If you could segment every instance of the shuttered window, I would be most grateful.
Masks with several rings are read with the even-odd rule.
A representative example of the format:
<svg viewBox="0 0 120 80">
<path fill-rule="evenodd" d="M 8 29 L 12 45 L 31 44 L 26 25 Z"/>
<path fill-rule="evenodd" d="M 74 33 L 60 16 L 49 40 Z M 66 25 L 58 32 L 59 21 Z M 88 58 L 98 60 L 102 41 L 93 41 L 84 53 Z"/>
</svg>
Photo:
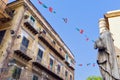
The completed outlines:
<svg viewBox="0 0 120 80">
<path fill-rule="evenodd" d="M 42 59 L 43 55 L 43 52 L 40 48 L 38 51 L 38 56 L 37 57 L 38 59 Z"/>
<path fill-rule="evenodd" d="M 15 67 L 14 71 L 12 75 L 13 79 L 19 79 L 20 77 L 21 72 L 21 68 Z"/>
<path fill-rule="evenodd" d="M 33 79 L 31 80 L 38 80 L 38 77 L 35 75 L 33 75 Z"/>
</svg>

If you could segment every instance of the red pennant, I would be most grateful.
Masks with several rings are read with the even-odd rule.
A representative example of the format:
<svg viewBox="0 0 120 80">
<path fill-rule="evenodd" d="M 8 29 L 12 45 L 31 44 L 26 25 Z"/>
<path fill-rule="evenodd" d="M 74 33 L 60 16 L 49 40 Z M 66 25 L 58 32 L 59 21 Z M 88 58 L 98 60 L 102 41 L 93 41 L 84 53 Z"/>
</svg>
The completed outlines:
<svg viewBox="0 0 120 80">
<path fill-rule="evenodd" d="M 90 40 L 88 39 L 90 38 L 86 38 L 86 41 Z"/>
<path fill-rule="evenodd" d="M 53 12 L 53 8 L 51 7 L 49 7 L 49 11 L 52 13 Z"/>
<path fill-rule="evenodd" d="M 39 4 L 44 4 L 39 0 L 38 0 Z"/>
<path fill-rule="evenodd" d="M 83 34 L 84 30 L 82 29 L 81 28 L 80 33 Z"/>
<path fill-rule="evenodd" d="M 82 64 L 79 64 L 79 66 L 82 66 Z"/>
<path fill-rule="evenodd" d="M 95 63 L 93 63 L 93 67 L 95 67 Z"/>
</svg>

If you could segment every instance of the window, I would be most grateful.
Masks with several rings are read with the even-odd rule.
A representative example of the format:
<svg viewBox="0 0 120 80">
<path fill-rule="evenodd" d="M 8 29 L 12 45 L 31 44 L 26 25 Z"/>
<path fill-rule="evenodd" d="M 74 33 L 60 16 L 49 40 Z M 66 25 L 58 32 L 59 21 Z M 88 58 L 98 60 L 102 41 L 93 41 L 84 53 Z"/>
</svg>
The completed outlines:
<svg viewBox="0 0 120 80">
<path fill-rule="evenodd" d="M 53 42 L 54 46 L 56 43 L 54 39 Z"/>
<path fill-rule="evenodd" d="M 21 72 L 21 68 L 17 67 L 16 66 L 12 75 L 13 79 L 19 79 L 20 77 Z"/>
<path fill-rule="evenodd" d="M 4 31 L 0 31 L 0 44 L 1 44 L 6 31 L 7 30 L 2 30 Z"/>
<path fill-rule="evenodd" d="M 72 80 L 72 76 L 70 74 L 70 80 Z"/>
<path fill-rule="evenodd" d="M 35 22 L 35 20 L 32 15 L 30 18 L 32 22 Z"/>
<path fill-rule="evenodd" d="M 65 72 L 65 77 L 67 77 L 68 76 L 68 72 L 66 70 Z"/>
<path fill-rule="evenodd" d="M 61 73 L 60 72 L 61 67 L 59 63 L 57 66 L 57 74 Z"/>
<path fill-rule="evenodd" d="M 66 59 L 68 62 L 68 54 L 66 54 Z"/>
<path fill-rule="evenodd" d="M 40 48 L 38 51 L 38 54 L 37 59 L 40 60 L 41 60 L 43 56 L 43 52 Z"/>
<path fill-rule="evenodd" d="M 59 48 L 60 51 L 62 51 L 62 48 Z"/>
<path fill-rule="evenodd" d="M 33 74 L 33 79 L 31 80 L 38 80 L 38 76 L 34 75 Z"/>
<path fill-rule="evenodd" d="M 50 68 L 52 71 L 53 63 L 53 59 L 50 58 Z"/>
<path fill-rule="evenodd" d="M 21 48 L 23 51 L 26 51 L 27 47 L 28 47 L 29 41 L 26 37 L 23 37 Z"/>
<path fill-rule="evenodd" d="M 46 32 L 47 31 L 43 30 L 43 33 L 46 34 Z"/>
</svg>

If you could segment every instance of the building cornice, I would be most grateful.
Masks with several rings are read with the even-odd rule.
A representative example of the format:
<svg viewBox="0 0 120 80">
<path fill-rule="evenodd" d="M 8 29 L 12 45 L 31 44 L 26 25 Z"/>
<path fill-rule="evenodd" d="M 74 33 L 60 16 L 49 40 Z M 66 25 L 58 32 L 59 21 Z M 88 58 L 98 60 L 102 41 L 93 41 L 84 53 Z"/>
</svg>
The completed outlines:
<svg viewBox="0 0 120 80">
<path fill-rule="evenodd" d="M 64 48 L 62 49 L 66 52 L 74 59 L 74 55 L 73 54 L 67 46 L 60 37 L 57 33 L 48 22 L 42 15 L 38 10 L 32 3 L 30 0 L 16 0 L 18 1 L 14 1 L 8 4 L 8 7 L 13 8 L 13 9 L 22 5 L 29 7 L 28 8 L 28 9 L 36 19 L 42 26 L 49 34 L 58 44 L 61 48 Z M 67 50 L 63 47 L 66 46 Z M 57 39 L 58 38 L 60 39 Z"/>
<path fill-rule="evenodd" d="M 105 17 L 109 18 L 113 17 L 120 16 L 120 11 L 116 10 L 117 11 L 111 11 L 106 13 L 105 16 Z"/>
<path fill-rule="evenodd" d="M 74 55 L 73 54 L 67 46 L 64 42 L 57 33 L 48 22 L 42 15 L 38 10 L 32 3 L 30 0 L 28 0 L 26 3 L 31 13 L 35 15 L 32 15 L 36 17 L 35 18 L 39 21 L 42 26 L 50 35 L 51 36 L 52 36 L 54 40 L 58 43 L 59 46 L 63 48 L 64 51 L 65 49 L 65 52 L 71 53 L 70 54 L 72 55 L 70 55 L 74 60 Z M 53 34 L 55 34 L 60 40 L 61 41 L 60 43 Z M 62 46 L 64 46 L 66 46 L 66 47 L 68 50 L 67 50 Z M 64 45 L 61 45 L 61 43 L 62 41 L 62 44 Z M 33 11 L 34 8 L 34 13 Z M 41 17 L 41 21 L 40 19 Z M 35 14 L 35 12 L 36 12 L 36 13 Z M 53 33 L 52 34 L 52 32 L 53 32 Z M 69 52 L 68 51 L 69 50 Z"/>
</svg>

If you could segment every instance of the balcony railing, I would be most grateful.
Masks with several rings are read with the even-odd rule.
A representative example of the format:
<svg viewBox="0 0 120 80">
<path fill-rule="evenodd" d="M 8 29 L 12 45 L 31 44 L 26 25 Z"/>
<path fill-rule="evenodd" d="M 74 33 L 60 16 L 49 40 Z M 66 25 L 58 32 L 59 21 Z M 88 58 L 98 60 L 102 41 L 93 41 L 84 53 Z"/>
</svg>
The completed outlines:
<svg viewBox="0 0 120 80">
<path fill-rule="evenodd" d="M 71 69 L 75 70 L 75 65 L 72 63 L 70 63 L 69 66 Z"/>
<path fill-rule="evenodd" d="M 65 62 L 69 67 L 70 63 L 69 59 L 65 59 Z"/>
<path fill-rule="evenodd" d="M 37 34 L 38 33 L 37 29 L 36 29 L 34 24 L 35 24 L 30 18 L 29 16 L 28 18 L 24 20 L 24 24 L 32 33 Z"/>
<path fill-rule="evenodd" d="M 53 52 L 54 50 L 54 53 L 60 57 L 60 58 L 64 60 L 65 58 L 64 52 L 60 50 L 61 49 L 57 47 L 59 46 L 55 46 L 57 45 L 53 43 L 47 35 L 41 32 L 39 35 L 39 39 L 45 43 Z"/>
<path fill-rule="evenodd" d="M 5 9 L 7 4 L 2 0 L 0 0 L 0 12 L 3 13 Z"/>
<path fill-rule="evenodd" d="M 12 9 L 6 7 L 7 3 L 6 1 L 6 3 L 2 0 L 0 0 L 0 21 L 4 22 L 12 18 L 13 16 L 14 10 L 10 10 Z"/>
<path fill-rule="evenodd" d="M 15 53 L 28 61 L 29 61 L 30 59 L 31 61 L 34 56 L 34 52 L 31 50 L 27 48 L 22 44 L 16 44 L 15 47 Z"/>
<path fill-rule="evenodd" d="M 44 62 L 44 60 L 42 63 L 42 59 L 35 59 L 37 60 L 33 61 L 33 65 L 36 66 L 42 70 L 46 71 L 47 73 L 53 76 L 57 79 L 59 80 L 63 80 L 63 76 L 59 74 L 57 74 L 57 70 L 56 72 L 55 68 L 52 67 L 51 69 L 50 66 L 46 65 L 45 67 Z"/>
</svg>

